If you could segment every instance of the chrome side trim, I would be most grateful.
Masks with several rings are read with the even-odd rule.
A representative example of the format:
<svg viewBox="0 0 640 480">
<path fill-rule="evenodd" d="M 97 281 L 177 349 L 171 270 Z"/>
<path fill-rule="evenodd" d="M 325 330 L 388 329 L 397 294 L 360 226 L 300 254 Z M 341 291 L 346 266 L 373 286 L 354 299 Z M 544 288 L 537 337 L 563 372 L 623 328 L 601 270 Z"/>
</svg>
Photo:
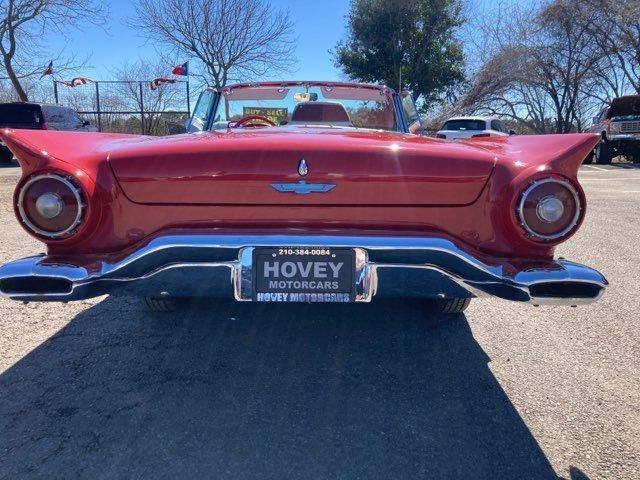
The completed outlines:
<svg viewBox="0 0 640 480">
<path fill-rule="evenodd" d="M 174 295 L 187 294 L 234 298 L 239 301 L 252 300 L 252 256 L 254 247 L 310 247 L 321 246 L 353 248 L 357 254 L 356 302 L 369 302 L 378 294 L 384 295 L 391 285 L 395 296 L 430 298 L 446 295 L 443 285 L 447 282 L 465 296 L 496 296 L 504 299 L 539 304 L 563 304 L 574 305 L 593 302 L 601 296 L 608 283 L 600 273 L 588 267 L 564 260 L 516 264 L 506 261 L 488 265 L 446 239 L 417 237 L 262 235 L 167 235 L 155 239 L 129 255 L 118 259 L 108 255 L 97 261 L 94 256 L 30 257 L 0 266 L 0 294 L 16 300 L 39 301 L 62 301 L 83 299 L 111 293 L 167 292 Z M 24 281 L 46 285 L 46 279 L 68 281 L 71 287 L 69 292 L 33 290 L 21 291 L 15 286 Z M 589 293 L 577 298 L 568 297 L 565 293 L 584 284 Z M 543 285 L 549 294 L 537 298 L 532 293 L 532 288 Z M 425 283 L 425 274 L 436 278 L 429 286 Z"/>
<path fill-rule="evenodd" d="M 640 140 L 640 132 L 636 132 L 638 133 L 628 133 L 610 134 L 606 137 L 608 141 L 612 141 L 629 140 L 636 141 Z"/>
</svg>

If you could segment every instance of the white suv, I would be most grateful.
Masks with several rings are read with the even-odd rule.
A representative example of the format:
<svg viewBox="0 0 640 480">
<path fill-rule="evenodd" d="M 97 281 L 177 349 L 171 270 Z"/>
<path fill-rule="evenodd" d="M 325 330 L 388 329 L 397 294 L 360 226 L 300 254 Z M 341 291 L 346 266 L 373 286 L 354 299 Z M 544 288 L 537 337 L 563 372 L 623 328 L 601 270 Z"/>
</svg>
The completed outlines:
<svg viewBox="0 0 640 480">
<path fill-rule="evenodd" d="M 507 136 L 515 132 L 507 130 L 500 119 L 493 117 L 477 117 L 457 117 L 448 119 L 440 130 L 436 134 L 436 138 L 449 139 L 457 139 L 477 137 L 502 136 Z"/>
</svg>

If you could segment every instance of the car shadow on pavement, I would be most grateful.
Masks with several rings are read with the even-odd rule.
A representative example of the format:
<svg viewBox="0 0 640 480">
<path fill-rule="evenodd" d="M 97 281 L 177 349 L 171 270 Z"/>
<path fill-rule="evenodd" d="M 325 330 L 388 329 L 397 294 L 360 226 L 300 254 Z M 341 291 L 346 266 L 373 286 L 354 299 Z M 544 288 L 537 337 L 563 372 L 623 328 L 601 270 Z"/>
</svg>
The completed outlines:
<svg viewBox="0 0 640 480">
<path fill-rule="evenodd" d="M 489 359 L 475 340 L 464 315 L 431 327 L 419 303 L 376 303 L 369 305 L 280 305 L 222 304 L 186 313 L 152 316 L 134 300 L 109 298 L 77 315 L 67 326 L 0 375 L 0 478 L 200 478 L 259 479 L 377 478 L 544 479 L 557 478 L 536 441 L 488 367 Z"/>
</svg>

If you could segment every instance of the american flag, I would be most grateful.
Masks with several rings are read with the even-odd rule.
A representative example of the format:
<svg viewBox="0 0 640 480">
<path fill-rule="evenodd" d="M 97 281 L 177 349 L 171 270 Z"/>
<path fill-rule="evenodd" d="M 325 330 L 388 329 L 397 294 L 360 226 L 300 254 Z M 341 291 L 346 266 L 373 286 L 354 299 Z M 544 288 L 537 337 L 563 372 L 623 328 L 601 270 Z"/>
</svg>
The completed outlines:
<svg viewBox="0 0 640 480">
<path fill-rule="evenodd" d="M 76 77 L 69 81 L 61 81 L 61 83 L 69 87 L 75 87 L 88 84 L 93 82 L 94 81 L 86 77 L 83 77 L 79 76 L 81 77 Z"/>
<path fill-rule="evenodd" d="M 43 76 L 53 75 L 54 71 L 53 70 L 53 61 L 51 60 L 48 65 L 44 70 L 40 78 L 41 79 L 45 77 Z"/>
<path fill-rule="evenodd" d="M 160 77 L 155 79 L 150 82 L 149 87 L 152 90 L 156 90 L 161 86 L 165 84 L 172 84 L 177 82 L 177 80 L 175 79 L 168 78 L 164 77 Z"/>
</svg>

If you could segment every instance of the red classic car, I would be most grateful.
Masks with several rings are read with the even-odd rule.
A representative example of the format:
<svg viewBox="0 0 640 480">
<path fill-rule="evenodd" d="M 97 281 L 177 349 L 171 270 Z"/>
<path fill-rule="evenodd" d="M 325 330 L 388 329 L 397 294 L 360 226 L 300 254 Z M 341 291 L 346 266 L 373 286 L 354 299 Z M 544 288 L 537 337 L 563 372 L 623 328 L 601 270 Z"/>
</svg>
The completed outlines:
<svg viewBox="0 0 640 480">
<path fill-rule="evenodd" d="M 436 313 L 462 312 L 473 297 L 487 295 L 520 302 L 574 305 L 598 300 L 608 283 L 596 270 L 553 256 L 555 246 L 573 236 L 584 218 L 587 200 L 576 178 L 579 165 L 600 139 L 592 134 L 488 137 L 452 142 L 420 136 L 421 124 L 411 96 L 377 85 L 330 82 L 281 82 L 238 85 L 202 93 L 186 134 L 162 138 L 115 134 L 3 130 L 0 136 L 19 160 L 23 174 L 15 193 L 15 214 L 25 230 L 46 244 L 48 253 L 12 262 L 0 267 L 0 293 L 21 301 L 71 301 L 105 294 L 141 296 L 155 310 L 170 310 L 185 298 L 200 297 L 261 302 L 367 302 L 386 297 L 418 297 Z"/>
</svg>

